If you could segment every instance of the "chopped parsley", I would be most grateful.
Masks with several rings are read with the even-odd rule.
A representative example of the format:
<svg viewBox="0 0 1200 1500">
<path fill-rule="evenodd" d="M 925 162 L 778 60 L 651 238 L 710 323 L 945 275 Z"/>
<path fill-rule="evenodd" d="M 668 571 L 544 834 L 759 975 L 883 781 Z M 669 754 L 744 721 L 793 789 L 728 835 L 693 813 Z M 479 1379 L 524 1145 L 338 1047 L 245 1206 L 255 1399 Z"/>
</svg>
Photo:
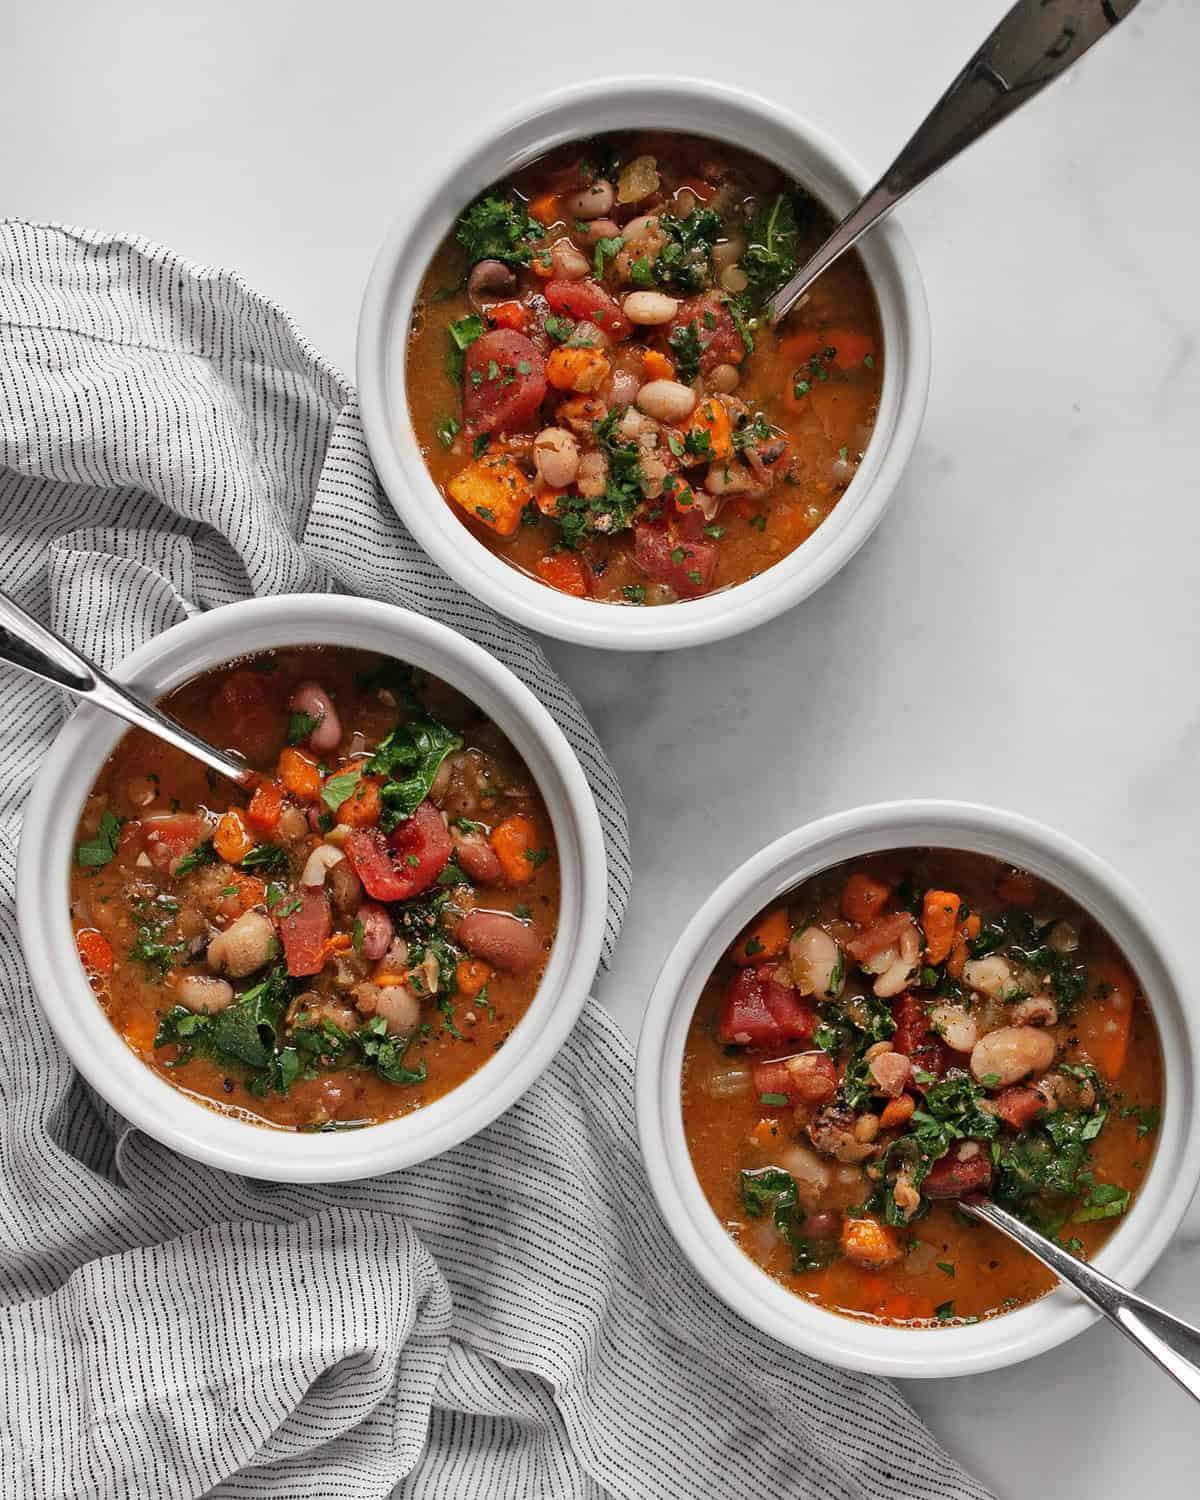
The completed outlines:
<svg viewBox="0 0 1200 1500">
<path fill-rule="evenodd" d="M 524 207 L 504 198 L 486 194 L 470 205 L 460 218 L 456 238 L 472 262 L 488 259 L 497 259 L 509 264 L 527 264 L 531 256 L 530 243 L 544 238 L 544 226 L 530 216 Z"/>
</svg>

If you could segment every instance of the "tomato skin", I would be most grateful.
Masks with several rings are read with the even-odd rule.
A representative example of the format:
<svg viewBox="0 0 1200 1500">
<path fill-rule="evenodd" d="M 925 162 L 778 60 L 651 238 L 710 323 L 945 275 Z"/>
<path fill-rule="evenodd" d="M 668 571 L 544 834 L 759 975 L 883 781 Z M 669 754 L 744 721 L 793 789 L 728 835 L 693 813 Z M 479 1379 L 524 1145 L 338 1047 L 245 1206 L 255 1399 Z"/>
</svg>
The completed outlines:
<svg viewBox="0 0 1200 1500">
<path fill-rule="evenodd" d="M 707 593 L 712 587 L 717 561 L 717 546 L 711 541 L 686 539 L 676 532 L 643 522 L 634 527 L 634 562 L 652 580 L 670 587 L 682 598 L 695 598 Z"/>
<path fill-rule="evenodd" d="M 816 1020 L 814 1010 L 791 990 L 766 977 L 761 967 L 739 969 L 728 984 L 718 1024 L 718 1039 L 724 1043 L 738 1042 L 753 1046 L 782 1046 L 790 1042 L 808 1042 L 812 1038 Z"/>
<path fill-rule="evenodd" d="M 209 707 L 223 743 L 242 752 L 252 762 L 274 761 L 285 739 L 286 717 L 277 694 L 262 673 L 242 668 L 230 674 L 211 697 Z"/>
<path fill-rule="evenodd" d="M 471 343 L 465 352 L 463 384 L 464 427 L 470 437 L 498 431 L 519 431 L 528 427 L 537 416 L 546 392 L 545 364 L 542 355 L 531 339 L 509 328 L 496 328 Z"/>
<path fill-rule="evenodd" d="M 325 945 L 331 931 L 332 923 L 329 900 L 323 887 L 302 887 L 302 898 L 299 906 L 279 920 L 279 931 L 287 963 L 288 973 L 294 977 L 308 976 L 319 972 L 324 964 L 326 953 Z"/>
<path fill-rule="evenodd" d="M 593 281 L 559 281 L 550 281 L 545 288 L 545 297 L 553 311 L 595 324 L 615 343 L 627 340 L 633 330 L 633 324 L 613 298 Z"/>
<path fill-rule="evenodd" d="M 993 1100 L 993 1106 L 1004 1124 L 1017 1131 L 1024 1130 L 1046 1107 L 1046 1100 L 1032 1087 L 1017 1085 L 1005 1089 Z"/>
<path fill-rule="evenodd" d="M 411 899 L 431 886 L 448 862 L 452 851 L 451 835 L 439 811 L 427 798 L 406 821 L 400 824 L 387 841 L 377 830 L 355 829 L 345 839 L 345 853 L 368 894 L 375 900 L 389 902 Z"/>
<path fill-rule="evenodd" d="M 950 1054 L 944 1042 L 931 1031 L 924 1005 L 918 997 L 906 991 L 892 1002 L 892 1014 L 896 1024 L 896 1030 L 891 1039 L 895 1051 L 911 1058 L 914 1070 L 940 1078 L 945 1072 L 950 1062 Z M 910 1086 L 923 1092 L 928 1086 L 915 1082 Z"/>
</svg>

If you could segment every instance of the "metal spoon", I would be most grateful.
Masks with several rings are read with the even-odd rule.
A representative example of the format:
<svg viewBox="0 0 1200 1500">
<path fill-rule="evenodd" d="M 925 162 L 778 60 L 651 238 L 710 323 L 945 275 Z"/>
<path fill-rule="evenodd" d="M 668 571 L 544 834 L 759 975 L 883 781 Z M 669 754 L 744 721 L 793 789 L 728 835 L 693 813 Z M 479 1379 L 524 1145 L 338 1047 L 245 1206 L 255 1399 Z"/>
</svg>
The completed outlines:
<svg viewBox="0 0 1200 1500">
<path fill-rule="evenodd" d="M 51 683 L 153 735 L 200 761 L 211 769 L 237 783 L 248 786 L 256 775 L 244 764 L 203 741 L 163 713 L 108 677 L 101 669 L 19 607 L 12 599 L 0 592 L 0 659 L 23 671 Z"/>
<path fill-rule="evenodd" d="M 987 1198 L 973 1196 L 959 1200 L 959 1206 L 971 1216 L 995 1227 L 1026 1249 L 1089 1302 L 1192 1395 L 1200 1401 L 1200 1330 L 1125 1288 L 1060 1247 Z"/>
<path fill-rule="evenodd" d="M 764 314 L 777 325 L 812 282 L 864 234 L 936 171 L 1059 76 L 1132 11 L 1139 0 L 1018 0 L 959 74 L 876 185 L 841 222 L 814 255 L 767 303 Z"/>
</svg>

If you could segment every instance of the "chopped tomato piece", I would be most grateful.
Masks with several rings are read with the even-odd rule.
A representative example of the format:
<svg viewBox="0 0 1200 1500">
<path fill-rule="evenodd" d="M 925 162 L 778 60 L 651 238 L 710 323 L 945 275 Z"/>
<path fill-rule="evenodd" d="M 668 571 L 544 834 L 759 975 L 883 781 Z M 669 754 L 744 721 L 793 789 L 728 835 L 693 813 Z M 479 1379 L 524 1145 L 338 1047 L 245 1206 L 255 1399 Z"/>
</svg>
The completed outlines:
<svg viewBox="0 0 1200 1500">
<path fill-rule="evenodd" d="M 896 912 L 880 918 L 845 944 L 846 949 L 852 957 L 859 961 L 871 958 L 893 945 L 913 922 L 909 912 Z"/>
<path fill-rule="evenodd" d="M 553 224 L 561 217 L 558 196 L 551 192 L 546 192 L 531 200 L 528 207 L 528 213 L 530 217 L 545 225 Z"/>
<path fill-rule="evenodd" d="M 215 725 L 215 737 L 218 742 L 238 750 L 250 760 L 260 763 L 274 757 L 285 736 L 286 719 L 275 689 L 262 673 L 247 669 L 232 672 L 212 696 L 209 706 Z"/>
<path fill-rule="evenodd" d="M 552 280 L 545 286 L 545 297 L 554 311 L 581 320 L 590 322 L 602 330 L 614 342 L 620 342 L 628 338 L 633 330 L 633 324 L 614 299 L 597 284 L 591 280 L 577 281 Z"/>
<path fill-rule="evenodd" d="M 376 830 L 356 829 L 347 835 L 344 846 L 346 855 L 368 894 L 375 900 L 389 902 L 409 899 L 431 886 L 450 859 L 452 843 L 444 818 L 427 798 L 406 821 L 400 824 L 388 841 Z"/>
<path fill-rule="evenodd" d="M 1024 1130 L 1046 1106 L 1046 1101 L 1036 1089 L 1026 1086 L 1018 1085 L 1004 1089 L 992 1102 L 992 1107 L 1004 1123 L 1017 1131 Z"/>
<path fill-rule="evenodd" d="M 790 1042 L 809 1042 L 816 1024 L 815 1011 L 794 992 L 764 975 L 761 968 L 743 968 L 734 975 L 726 992 L 718 1024 L 718 1039 L 724 1043 L 737 1043 L 755 1046 L 783 1046 Z"/>
<path fill-rule="evenodd" d="M 707 374 L 718 365 L 726 363 L 740 365 L 746 357 L 747 352 L 743 339 L 729 310 L 727 297 L 717 292 L 710 292 L 681 304 L 673 321 L 669 326 L 668 341 L 679 336 L 687 336 L 688 327 L 694 328 L 700 351 L 700 373 Z"/>
<path fill-rule="evenodd" d="M 541 558 L 534 568 L 538 577 L 555 589 L 575 597 L 584 598 L 589 596 L 591 591 L 589 572 L 585 563 L 576 553 L 563 552 L 549 554 Z"/>
<path fill-rule="evenodd" d="M 911 992 L 905 991 L 893 1002 L 892 1013 L 897 1027 L 891 1039 L 895 1051 L 910 1056 L 922 1044 L 929 1030 L 928 1016 L 921 1000 Z"/>
<path fill-rule="evenodd" d="M 992 1161 L 988 1142 L 968 1139 L 954 1142 L 949 1151 L 933 1165 L 922 1184 L 921 1190 L 926 1197 L 932 1199 L 955 1198 L 990 1187 L 992 1178 Z"/>
<path fill-rule="evenodd" d="M 752 1070 L 754 1090 L 760 1095 L 769 1094 L 784 1095 L 790 1105 L 826 1103 L 834 1097 L 838 1083 L 837 1070 L 831 1058 L 823 1051 L 800 1053 L 792 1057 L 754 1064 Z"/>
<path fill-rule="evenodd" d="M 850 874 L 843 891 L 840 905 L 842 914 L 846 919 L 862 926 L 867 926 L 875 921 L 886 906 L 890 896 L 890 887 L 861 871 Z"/>
<path fill-rule="evenodd" d="M 291 899 L 282 908 L 286 914 L 280 918 L 278 925 L 289 974 L 295 977 L 317 974 L 324 965 L 327 954 L 326 945 L 333 924 L 328 897 L 323 887 L 302 887 L 300 905 L 293 907 Z"/>
<path fill-rule="evenodd" d="M 469 345 L 464 357 L 463 403 L 466 434 L 471 437 L 499 431 L 511 432 L 526 430 L 536 416 L 546 393 L 545 365 L 541 354 L 534 343 L 523 334 L 507 328 L 498 328 L 484 334 Z"/>
<path fill-rule="evenodd" d="M 654 581 L 672 588 L 682 598 L 694 598 L 705 594 L 712 587 L 717 561 L 716 543 L 702 540 L 685 540 L 669 530 L 646 523 L 638 523 L 634 529 L 634 561 L 641 570 Z"/>
</svg>

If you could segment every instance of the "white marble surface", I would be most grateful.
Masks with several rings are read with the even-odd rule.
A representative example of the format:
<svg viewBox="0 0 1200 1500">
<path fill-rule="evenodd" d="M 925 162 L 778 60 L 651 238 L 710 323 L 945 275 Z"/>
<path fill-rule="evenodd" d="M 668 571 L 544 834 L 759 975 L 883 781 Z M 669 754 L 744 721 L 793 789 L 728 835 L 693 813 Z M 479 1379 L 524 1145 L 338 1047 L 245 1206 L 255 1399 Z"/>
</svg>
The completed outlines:
<svg viewBox="0 0 1200 1500">
<path fill-rule="evenodd" d="M 607 744 L 629 797 L 637 868 L 635 902 L 604 998 L 632 1034 L 666 944 L 717 878 L 778 832 L 816 814 L 876 798 L 931 793 L 989 800 L 1041 816 L 1093 846 L 1137 881 L 1185 942 L 1195 925 L 1200 624 L 1196 603 L 1200 304 L 1195 293 L 1200 13 L 1185 1 L 1148 0 L 1084 65 L 906 206 L 902 215 L 927 279 L 934 329 L 934 383 L 923 437 L 885 525 L 844 573 L 796 612 L 726 646 L 638 661 L 551 645 Z M 719 77 L 787 101 L 879 168 L 1004 8 L 1004 0 L 765 0 L 750 9 L 692 0 L 683 25 L 676 7 L 542 7 L 528 34 L 513 7 L 469 0 L 450 8 L 366 0 L 351 7 L 214 0 L 203 6 L 94 0 L 86 7 L 46 2 L 8 17 L 0 123 L 2 211 L 147 234 L 198 260 L 230 265 L 289 308 L 314 344 L 351 371 L 359 293 L 378 240 L 403 203 L 407 163 L 452 154 L 496 106 L 508 109 L 530 90 L 606 73 L 672 68 Z M 1200 1444 L 1196 1407 L 1109 1331 L 1099 1329 L 1023 1368 L 963 1382 L 913 1382 L 908 1393 L 946 1444 L 1003 1496 L 1024 1496 L 1051 1478 L 1058 1493 L 1194 1495 Z M 1200 1207 L 1146 1288 L 1199 1321 Z"/>
</svg>

